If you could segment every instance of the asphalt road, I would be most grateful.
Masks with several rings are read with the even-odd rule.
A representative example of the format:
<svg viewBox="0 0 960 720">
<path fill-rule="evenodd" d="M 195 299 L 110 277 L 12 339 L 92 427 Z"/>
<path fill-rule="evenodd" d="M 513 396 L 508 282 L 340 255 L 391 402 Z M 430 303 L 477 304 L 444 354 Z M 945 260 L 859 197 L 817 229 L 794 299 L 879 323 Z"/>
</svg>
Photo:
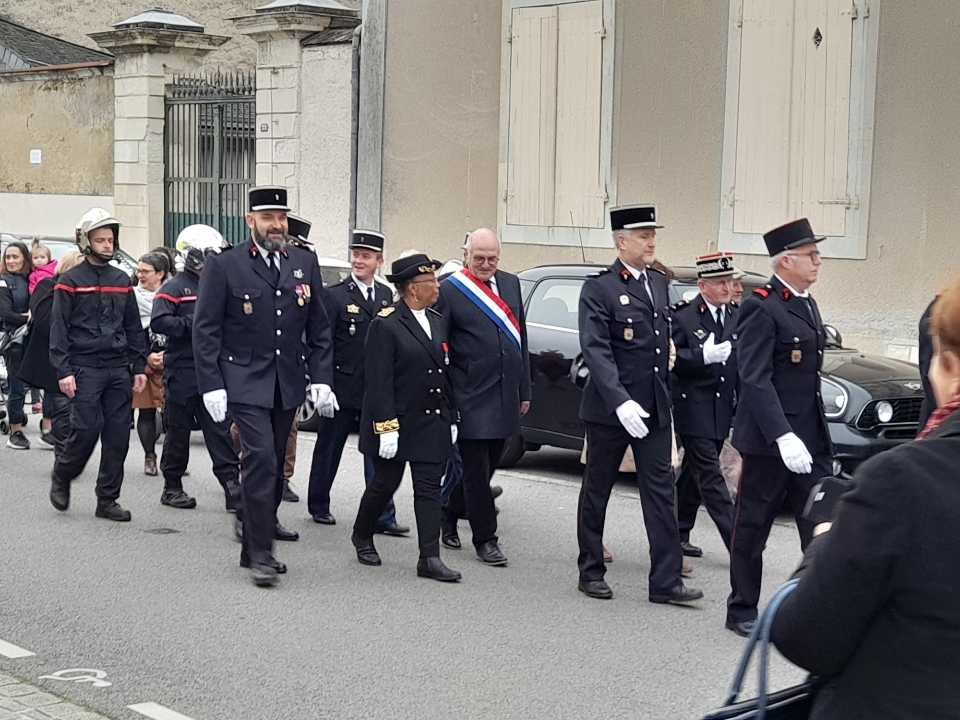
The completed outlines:
<svg viewBox="0 0 960 720">
<path fill-rule="evenodd" d="M 58 514 L 47 501 L 52 451 L 0 449 L 0 640 L 36 654 L 14 659 L 0 655 L 0 669 L 117 719 L 143 718 L 126 706 L 152 701 L 194 720 L 261 720 L 415 718 L 696 718 L 720 704 L 744 642 L 723 626 L 728 577 L 726 553 L 709 519 L 702 511 L 692 539 L 706 549 L 689 584 L 703 589 L 707 597 L 691 609 L 647 602 L 648 552 L 636 490 L 621 482 L 609 507 L 606 544 L 616 558 L 606 576 L 616 595 L 611 602 L 588 599 L 577 591 L 575 517 L 580 469 L 576 453 L 546 449 L 527 455 L 515 469 L 499 472 L 501 545 L 511 562 L 507 568 L 482 567 L 470 549 L 444 552 L 444 561 L 465 575 L 460 585 L 447 585 L 415 577 L 416 539 L 376 538 L 385 565 L 374 569 L 358 565 L 348 537 L 362 489 L 361 462 L 351 439 L 332 497 L 337 527 L 318 526 L 307 517 L 305 502 L 282 505 L 281 522 L 302 534 L 299 543 L 278 543 L 277 557 L 291 568 L 276 589 L 258 589 L 238 565 L 239 551 L 203 446 L 195 433 L 188 490 L 198 498 L 197 510 L 174 510 L 158 504 L 163 480 L 142 475 L 142 455 L 133 436 L 121 501 L 133 514 L 133 522 L 121 525 L 93 517 L 95 460 L 75 484 L 70 511 Z M 801 557 L 794 528 L 777 523 L 766 548 L 764 600 L 789 573 Z M 295 487 L 305 495 L 314 435 L 301 433 Z M 39 677 L 72 668 L 99 670 L 110 686 Z M 407 479 L 396 497 L 400 521 L 413 525 L 412 493 Z M 777 657 L 773 675 L 777 687 L 797 681 L 803 674 Z M 469 549 L 469 529 L 461 522 L 461 536 Z M 36 437 L 34 415 L 27 436 Z"/>
</svg>

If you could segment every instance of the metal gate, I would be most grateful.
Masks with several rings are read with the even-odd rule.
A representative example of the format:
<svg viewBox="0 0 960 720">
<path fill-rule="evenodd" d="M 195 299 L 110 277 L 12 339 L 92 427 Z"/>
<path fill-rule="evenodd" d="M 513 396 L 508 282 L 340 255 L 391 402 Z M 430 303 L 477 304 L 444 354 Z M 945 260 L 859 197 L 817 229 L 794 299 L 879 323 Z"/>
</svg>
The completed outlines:
<svg viewBox="0 0 960 720">
<path fill-rule="evenodd" d="M 180 231 L 191 224 L 202 223 L 217 228 L 230 243 L 242 242 L 248 235 L 245 219 L 248 189 L 253 185 L 256 167 L 255 147 L 256 141 L 255 72 L 220 73 L 179 76 L 166 88 L 164 136 L 165 198 L 164 241 L 167 246 L 173 246 Z"/>
</svg>

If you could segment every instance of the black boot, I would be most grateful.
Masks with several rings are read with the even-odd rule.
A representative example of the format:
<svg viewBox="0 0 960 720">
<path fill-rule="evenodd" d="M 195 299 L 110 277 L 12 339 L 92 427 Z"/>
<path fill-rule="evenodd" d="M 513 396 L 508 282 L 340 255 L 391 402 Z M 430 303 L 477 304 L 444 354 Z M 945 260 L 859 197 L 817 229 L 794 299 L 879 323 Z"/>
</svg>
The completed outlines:
<svg viewBox="0 0 960 720">
<path fill-rule="evenodd" d="M 462 577 L 460 572 L 449 569 L 437 555 L 430 557 L 421 557 L 418 562 L 417 569 L 417 576 L 434 579 L 443 582 L 458 582 Z"/>
<path fill-rule="evenodd" d="M 58 510 L 62 512 L 67 510 L 69 506 L 70 496 L 70 482 L 63 480 L 57 475 L 56 471 L 51 471 L 51 483 L 50 500 L 53 506 Z"/>
<path fill-rule="evenodd" d="M 161 504 L 180 509 L 191 509 L 197 506 L 195 498 L 188 496 L 184 491 L 182 487 L 182 482 L 179 478 L 165 477 L 165 486 L 160 499 Z"/>
<path fill-rule="evenodd" d="M 95 516 L 119 522 L 129 522 L 132 516 L 130 512 L 124 509 L 114 500 L 98 500 Z"/>
</svg>

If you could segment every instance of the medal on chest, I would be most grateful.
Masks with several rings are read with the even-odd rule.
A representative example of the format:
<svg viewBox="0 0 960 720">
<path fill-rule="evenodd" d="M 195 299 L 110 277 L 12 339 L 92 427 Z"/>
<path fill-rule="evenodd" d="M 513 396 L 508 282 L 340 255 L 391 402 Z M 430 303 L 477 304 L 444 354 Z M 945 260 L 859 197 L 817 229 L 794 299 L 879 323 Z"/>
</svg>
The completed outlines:
<svg viewBox="0 0 960 720">
<path fill-rule="evenodd" d="M 348 332 L 350 336 L 354 336 L 356 333 L 356 328 L 354 320 L 351 319 L 351 323 L 349 327 Z"/>
<path fill-rule="evenodd" d="M 444 353 L 444 364 L 449 366 L 449 351 L 448 344 L 445 342 L 441 343 L 442 349 Z"/>
<path fill-rule="evenodd" d="M 244 295 L 244 301 L 242 305 L 243 311 L 245 315 L 251 315 L 253 312 L 253 305 L 249 298 L 249 295 Z"/>
<path fill-rule="evenodd" d="M 799 347 L 795 347 L 791 353 L 791 362 L 794 364 L 799 364 L 802 360 L 802 352 Z M 795 345 L 799 345 L 799 338 L 794 336 L 793 341 Z"/>
</svg>

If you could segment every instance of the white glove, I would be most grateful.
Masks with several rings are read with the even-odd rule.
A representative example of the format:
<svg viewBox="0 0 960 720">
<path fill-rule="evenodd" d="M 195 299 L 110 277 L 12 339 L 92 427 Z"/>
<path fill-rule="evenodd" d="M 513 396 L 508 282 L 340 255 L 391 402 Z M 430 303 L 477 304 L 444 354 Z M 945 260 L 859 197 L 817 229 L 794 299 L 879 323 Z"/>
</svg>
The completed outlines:
<svg viewBox="0 0 960 720">
<path fill-rule="evenodd" d="M 812 469 L 812 457 L 805 446 L 802 440 L 794 433 L 790 432 L 776 439 L 777 444 L 783 461 L 786 467 L 792 472 L 800 474 L 809 474 Z"/>
<path fill-rule="evenodd" d="M 642 418 L 648 418 L 649 414 L 635 401 L 629 400 L 617 407 L 616 412 L 618 419 L 630 435 L 636 438 L 641 439 L 648 435 L 649 431 Z"/>
<path fill-rule="evenodd" d="M 379 456 L 384 459 L 393 459 L 398 451 L 399 431 L 391 431 L 379 435 L 380 442 L 379 445 Z"/>
<path fill-rule="evenodd" d="M 458 428 L 456 424 L 451 424 L 451 438 L 452 444 L 456 444 L 458 437 Z"/>
<path fill-rule="evenodd" d="M 308 393 L 311 400 L 322 417 L 333 418 L 339 407 L 336 397 L 329 385 L 322 384 L 311 384 L 308 389 Z"/>
<path fill-rule="evenodd" d="M 730 341 L 725 341 L 719 344 L 715 344 L 714 334 L 711 332 L 703 346 L 703 360 L 706 365 L 724 362 L 729 358 L 732 348 Z"/>
<path fill-rule="evenodd" d="M 225 389 L 220 389 L 203 393 L 203 402 L 206 409 L 213 420 L 218 423 L 222 422 L 226 419 L 227 405 L 227 394 Z"/>
</svg>

